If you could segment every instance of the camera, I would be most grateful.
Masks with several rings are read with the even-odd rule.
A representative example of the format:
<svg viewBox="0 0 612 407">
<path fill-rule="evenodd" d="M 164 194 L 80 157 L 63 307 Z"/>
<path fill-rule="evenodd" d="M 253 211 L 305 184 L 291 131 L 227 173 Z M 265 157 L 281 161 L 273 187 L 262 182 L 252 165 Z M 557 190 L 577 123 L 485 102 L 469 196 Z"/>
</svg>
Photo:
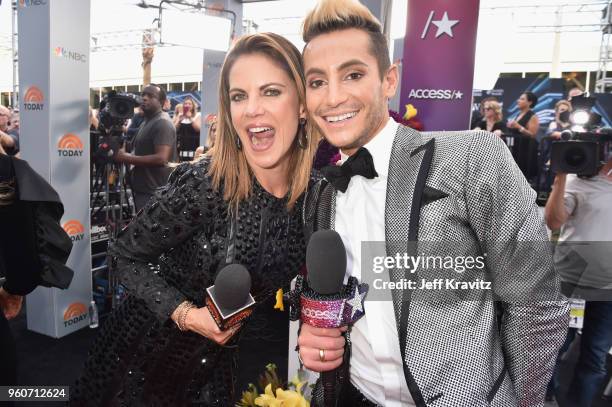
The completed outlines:
<svg viewBox="0 0 612 407">
<path fill-rule="evenodd" d="M 604 128 L 589 132 L 574 132 L 567 130 L 562 133 L 563 141 L 557 141 L 552 143 L 551 159 L 551 170 L 554 172 L 559 172 L 571 174 L 576 174 L 580 176 L 595 176 L 608 155 L 612 146 L 612 129 Z"/>
<path fill-rule="evenodd" d="M 141 104 L 140 97 L 129 93 L 118 93 L 115 91 L 110 91 L 103 99 L 100 103 L 99 118 L 99 133 L 95 135 L 97 139 L 92 141 L 92 156 L 95 162 L 99 164 L 104 164 L 110 162 L 125 140 L 123 132 L 123 127 L 126 123 L 126 121 L 134 116 L 134 108 Z"/>
<path fill-rule="evenodd" d="M 591 110 L 596 105 L 596 98 L 581 95 L 572 98 L 571 102 L 573 110 L 568 119 L 572 125 L 571 130 L 566 130 L 561 133 L 562 140 L 553 142 L 551 153 L 551 171 L 574 174 L 581 176 L 595 176 L 606 157 L 606 152 L 610 147 L 609 142 L 611 138 L 611 129 L 599 128 L 601 121 L 601 116 Z"/>
<path fill-rule="evenodd" d="M 127 93 L 117 93 L 116 91 L 112 91 L 105 95 L 103 99 L 100 103 L 99 119 L 100 125 L 100 131 L 108 134 L 109 133 L 117 131 L 122 131 L 121 127 L 124 125 L 126 121 L 134 116 L 134 108 L 140 105 L 141 101 L 139 96 Z"/>
</svg>

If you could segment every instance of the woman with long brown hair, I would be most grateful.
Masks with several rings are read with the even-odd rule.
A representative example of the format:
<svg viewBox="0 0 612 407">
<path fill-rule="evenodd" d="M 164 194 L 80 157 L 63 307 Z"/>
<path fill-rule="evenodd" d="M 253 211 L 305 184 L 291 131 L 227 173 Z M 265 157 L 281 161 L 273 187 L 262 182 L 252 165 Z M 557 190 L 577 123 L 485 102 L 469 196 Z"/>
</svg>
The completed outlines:
<svg viewBox="0 0 612 407">
<path fill-rule="evenodd" d="M 303 196 L 309 185 L 311 165 L 318 140 L 306 119 L 304 78 L 300 53 L 291 43 L 276 34 L 256 34 L 240 39 L 226 57 L 220 77 L 218 128 L 214 154 L 194 163 L 182 163 L 171 176 L 169 182 L 120 235 L 110 249 L 120 281 L 130 294 L 107 320 L 92 349 L 84 374 L 71 395 L 83 405 L 185 405 L 232 406 L 237 344 L 242 327 L 224 330 L 218 328 L 205 304 L 206 288 L 213 284 L 216 273 L 227 264 L 238 263 L 249 269 L 252 280 L 251 293 L 259 304 L 272 296 L 278 287 L 288 284 L 304 263 L 305 249 L 301 211 Z"/>
</svg>

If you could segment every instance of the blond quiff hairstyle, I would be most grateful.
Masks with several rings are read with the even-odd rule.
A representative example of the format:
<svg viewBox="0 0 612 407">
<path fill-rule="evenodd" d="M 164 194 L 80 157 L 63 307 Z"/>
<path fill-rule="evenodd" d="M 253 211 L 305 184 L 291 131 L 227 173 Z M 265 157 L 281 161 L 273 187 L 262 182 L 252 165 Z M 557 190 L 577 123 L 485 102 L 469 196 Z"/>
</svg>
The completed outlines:
<svg viewBox="0 0 612 407">
<path fill-rule="evenodd" d="M 371 13 L 369 9 L 357 0 L 320 0 L 313 10 L 307 15 L 303 23 L 302 32 L 303 41 L 307 43 L 319 35 L 346 29 L 357 29 L 365 31 L 368 35 L 370 40 L 370 53 L 376 58 L 379 71 L 379 75 L 381 79 L 390 67 L 390 62 L 388 46 L 386 38 L 382 32 L 382 28 L 381 24 L 375 16 Z"/>
</svg>

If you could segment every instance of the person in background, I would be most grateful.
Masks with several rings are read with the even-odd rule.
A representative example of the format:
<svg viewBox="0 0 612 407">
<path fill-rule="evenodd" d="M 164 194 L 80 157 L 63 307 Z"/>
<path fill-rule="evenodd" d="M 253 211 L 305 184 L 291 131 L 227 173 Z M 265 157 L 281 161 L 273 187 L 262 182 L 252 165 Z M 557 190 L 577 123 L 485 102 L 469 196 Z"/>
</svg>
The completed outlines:
<svg viewBox="0 0 612 407">
<path fill-rule="evenodd" d="M 133 153 L 127 153 L 123 147 L 114 156 L 115 161 L 133 166 L 129 179 L 134 196 L 134 203 L 137 210 L 141 209 L 153 195 L 156 189 L 166 184 L 172 168 L 167 165 L 178 160 L 176 148 L 176 135 L 174 127 L 170 121 L 165 119 L 161 108 L 166 99 L 165 91 L 159 86 L 152 84 L 145 87 L 142 92 L 142 109 L 145 119 L 141 125 L 135 137 L 133 145 Z"/>
<path fill-rule="evenodd" d="M 171 110 L 171 102 L 167 97 L 162 107 L 162 111 L 166 114 L 167 118 L 170 118 L 169 113 Z"/>
<path fill-rule="evenodd" d="M 502 119 L 502 111 L 500 103 L 495 100 L 487 100 L 483 105 L 484 112 L 484 116 L 482 120 L 472 129 L 475 130 L 483 130 L 488 131 L 493 133 L 499 137 L 501 137 L 505 129 L 505 125 Z"/>
<path fill-rule="evenodd" d="M 552 149 L 552 143 L 561 139 L 561 133 L 565 130 L 569 130 L 571 126 L 569 119 L 572 108 L 571 103 L 567 100 L 560 100 L 555 105 L 555 119 L 550 123 L 545 136 L 542 139 L 539 146 L 539 153 L 538 162 L 539 170 L 538 174 L 539 190 L 545 193 L 549 191 L 553 181 L 554 175 L 550 170 L 550 161 Z"/>
<path fill-rule="evenodd" d="M 573 97 L 582 96 L 584 93 L 584 91 L 580 88 L 576 86 L 576 87 L 571 88 L 568 92 L 567 100 L 571 103 L 571 101 Z"/>
<path fill-rule="evenodd" d="M 525 176 L 532 186 L 537 183 L 538 165 L 538 145 L 537 136 L 539 128 L 539 119 L 532 109 L 536 106 L 538 99 L 534 93 L 530 92 L 523 92 L 517 101 L 519 112 L 517 117 L 508 121 L 507 125 L 508 130 L 506 135 L 513 137 L 513 145 L 511 148 L 512 154 L 517 164 Z"/>
<path fill-rule="evenodd" d="M 208 152 L 214 147 L 215 143 L 217 124 L 217 116 L 213 114 L 209 114 L 206 119 L 209 126 L 206 142 L 206 146 L 199 146 L 196 150 L 194 156 L 194 161 L 196 160 Z"/>
<path fill-rule="evenodd" d="M 535 139 L 537 135 L 539 127 L 539 119 L 532 109 L 536 106 L 538 99 L 534 93 L 530 92 L 523 92 L 517 101 L 517 106 L 519 110 L 519 115 L 514 119 L 509 120 L 507 126 L 513 134 L 527 136 Z"/>
<path fill-rule="evenodd" d="M 578 330 L 574 328 L 569 330 L 566 341 L 560 351 L 548 396 L 555 394 L 561 407 L 590 407 L 601 387 L 606 376 L 606 359 L 608 352 L 612 347 L 612 266 L 609 255 L 612 250 L 612 217 L 610 213 L 612 206 L 612 154 L 594 177 L 579 177 L 574 174 L 557 173 L 554 180 L 552 191 L 545 207 L 545 216 L 548 227 L 553 231 L 560 230 L 554 257 L 557 272 L 561 277 L 563 291 L 568 297 L 586 299 L 580 347 L 580 354 L 567 395 L 559 394 L 559 369 L 560 357 L 565 353 L 576 336 Z"/>
<path fill-rule="evenodd" d="M 0 144 L 3 148 L 6 154 L 13 156 L 19 154 L 19 128 L 11 128 L 11 121 L 12 113 L 7 107 L 0 105 Z"/>
<path fill-rule="evenodd" d="M 180 109 L 177 109 L 173 122 L 177 133 L 177 145 L 180 161 L 188 161 L 194 159 L 194 153 L 199 144 L 201 124 L 201 119 L 196 102 L 191 96 L 186 96 Z"/>
<path fill-rule="evenodd" d="M 179 116 L 181 111 L 182 111 L 182 103 L 177 103 L 174 109 L 173 118 L 173 120 Z M 173 122 L 174 124 L 174 121 Z"/>
<path fill-rule="evenodd" d="M 570 120 L 570 116 L 572 109 L 571 103 L 567 100 L 561 100 L 556 103 L 555 108 L 555 119 L 549 125 L 546 135 L 553 139 L 557 140 L 561 138 L 561 132 L 570 128 L 571 126 Z"/>
<path fill-rule="evenodd" d="M 16 131 L 18 135 L 18 133 L 20 126 L 20 117 L 19 110 L 14 109 L 11 115 L 9 127 L 9 131 Z"/>
<path fill-rule="evenodd" d="M 480 100 L 480 102 L 479 109 L 473 111 L 472 115 L 470 128 L 473 129 L 480 122 L 484 119 L 485 115 L 484 107 L 486 102 L 491 100 L 498 101 L 496 100 L 498 99 L 493 96 L 487 96 Z"/>
<path fill-rule="evenodd" d="M 69 237 L 60 224 L 63 211 L 63 206 L 56 191 L 24 161 L 5 154 L 0 146 L 0 223 L 2 230 L 0 234 L 0 386 L 14 386 L 18 384 L 16 347 L 8 322 L 19 314 L 23 303 L 23 297 L 39 286 L 65 288 L 69 286 L 74 273 L 65 264 L 71 251 L 72 243 Z"/>
<path fill-rule="evenodd" d="M 97 130 L 99 125 L 99 120 L 97 116 L 97 111 L 90 106 L 89 107 L 89 119 L 90 131 Z"/>
</svg>

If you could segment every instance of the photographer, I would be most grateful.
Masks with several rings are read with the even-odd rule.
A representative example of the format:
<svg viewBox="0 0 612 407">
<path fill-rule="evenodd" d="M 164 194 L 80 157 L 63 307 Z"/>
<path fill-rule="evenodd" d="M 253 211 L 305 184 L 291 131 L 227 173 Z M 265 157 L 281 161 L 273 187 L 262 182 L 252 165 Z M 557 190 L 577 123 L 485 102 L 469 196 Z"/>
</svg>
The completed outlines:
<svg viewBox="0 0 612 407">
<path fill-rule="evenodd" d="M 606 248 L 612 240 L 612 218 L 609 211 L 612 206 L 612 156 L 610 156 L 595 176 L 589 178 L 579 177 L 573 174 L 557 173 L 553 184 L 553 188 L 545 209 L 546 223 L 551 230 L 561 229 L 555 254 L 556 268 L 561 277 L 564 294 L 574 298 L 585 298 L 586 302 L 579 358 L 567 398 L 567 403 L 560 406 L 590 407 L 606 376 L 606 356 L 612 345 L 612 302 L 609 297 L 612 292 L 612 267 L 609 260 L 609 252 Z M 566 341 L 559 354 L 562 355 L 569 347 L 576 334 L 577 329 L 569 329 Z M 555 391 L 559 389 L 558 364 L 552 382 Z"/>
<path fill-rule="evenodd" d="M 133 165 L 130 178 L 131 187 L 134 194 L 134 202 L 137 210 L 143 207 L 148 200 L 153 196 L 155 190 L 166 183 L 172 169 L 168 166 L 168 162 L 177 162 L 176 133 L 173 124 L 163 116 L 162 105 L 166 99 L 166 95 L 163 89 L 151 83 L 142 90 L 142 109 L 144 116 L 144 120 L 135 137 L 133 147 L 133 154 L 127 153 L 123 147 L 115 154 L 114 161 Z"/>
</svg>

